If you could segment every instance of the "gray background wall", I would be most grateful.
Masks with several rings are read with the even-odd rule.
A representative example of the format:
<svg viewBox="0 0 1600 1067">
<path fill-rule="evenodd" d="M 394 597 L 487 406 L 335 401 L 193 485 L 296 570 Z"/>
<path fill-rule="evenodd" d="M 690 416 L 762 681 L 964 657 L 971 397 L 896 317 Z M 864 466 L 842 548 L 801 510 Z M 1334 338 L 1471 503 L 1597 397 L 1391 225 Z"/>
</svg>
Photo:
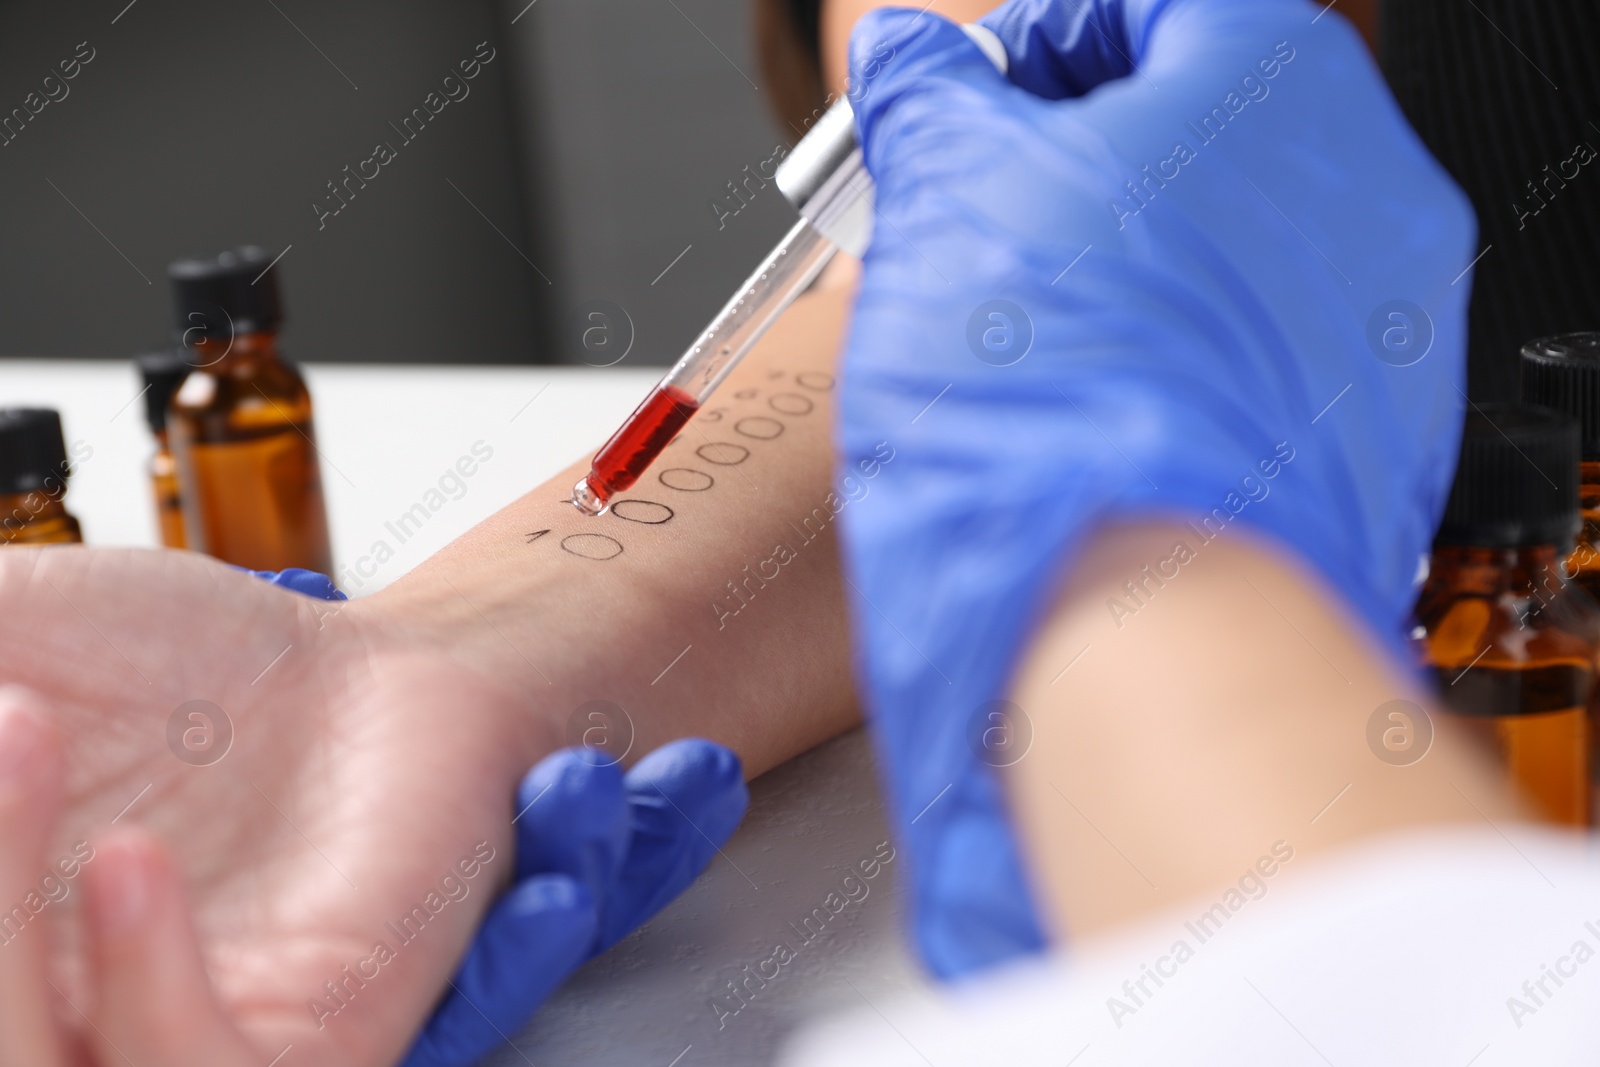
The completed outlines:
<svg viewBox="0 0 1600 1067">
<path fill-rule="evenodd" d="M 297 359 L 482 363 L 607 361 L 634 334 L 625 365 L 670 362 L 792 218 L 771 186 L 721 228 L 708 204 L 744 166 L 767 158 L 782 137 L 767 112 L 751 47 L 749 0 L 526 0 L 435 3 L 362 0 L 138 0 L 71 4 L 0 1 L 0 115 L 15 107 L 86 40 L 95 57 L 0 155 L 0 356 L 123 357 L 163 340 L 171 326 L 164 265 L 176 257 L 251 242 L 289 250 L 279 264 L 290 318 L 285 340 Z M 408 145 L 392 129 L 486 39 L 497 58 Z M 336 215 L 320 220 L 312 203 L 328 199 L 327 183 L 368 157 L 379 140 L 397 147 L 396 158 Z M 612 348 L 584 349 L 584 329 L 609 326 Z"/>
<path fill-rule="evenodd" d="M 758 87 L 763 77 L 752 54 L 751 0 L 539 0 L 510 30 L 520 60 L 514 64 L 519 140 L 523 145 L 523 185 L 539 207 L 532 213 L 551 261 L 555 361 L 604 358 L 580 343 L 597 300 L 623 307 L 637 334 L 627 361 L 670 362 L 687 345 L 795 218 L 773 186 L 755 192 L 749 205 L 719 224 L 709 202 L 726 195 L 726 183 L 770 156 L 783 138 Z"/>
</svg>

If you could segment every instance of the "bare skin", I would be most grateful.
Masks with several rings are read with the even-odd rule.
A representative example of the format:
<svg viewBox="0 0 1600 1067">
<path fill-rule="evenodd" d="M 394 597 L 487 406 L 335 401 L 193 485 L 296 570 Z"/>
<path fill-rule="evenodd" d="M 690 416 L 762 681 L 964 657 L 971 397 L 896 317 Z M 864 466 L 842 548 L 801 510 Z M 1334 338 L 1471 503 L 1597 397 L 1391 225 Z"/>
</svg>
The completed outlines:
<svg viewBox="0 0 1600 1067">
<path fill-rule="evenodd" d="M 244 1067 L 261 1062 L 218 1002 L 205 969 L 190 917 L 182 879 L 165 852 L 145 830 L 127 830 L 103 837 L 91 861 L 73 876 L 83 883 L 88 902 L 83 923 L 89 966 L 87 987 L 74 992 L 74 1002 L 85 1014 L 69 1022 L 62 1017 L 59 978 L 51 980 L 46 930 L 27 930 L 0 950 L 0 995 L 5 1006 L 5 1038 L 0 1063 L 44 1067 L 123 1063 L 160 1063 L 168 1067 Z M 61 738 L 39 698 L 15 687 L 0 688 L 0 891 L 8 901 L 36 892 L 40 873 L 55 868 L 50 846 L 63 807 Z"/>
<path fill-rule="evenodd" d="M 832 0 L 822 5 L 820 24 L 820 49 L 823 61 L 823 82 L 831 92 L 841 95 L 845 93 L 848 76 L 849 39 L 856 22 L 868 11 L 887 6 L 907 6 L 887 4 L 873 0 Z M 999 5 L 995 0 L 933 0 L 925 10 L 959 23 L 971 22 Z M 910 6 L 922 8 L 921 3 Z"/>
<path fill-rule="evenodd" d="M 439 649 L 565 714 L 588 700 L 607 699 L 628 710 L 639 730 L 636 753 L 692 732 L 738 750 L 752 776 L 856 723 L 831 511 L 825 528 L 812 515 L 830 495 L 833 364 L 851 292 L 834 287 L 801 299 L 625 498 L 655 506 L 618 505 L 599 519 L 584 517 L 567 503 L 572 484 L 588 471 L 587 457 L 455 542 L 383 593 L 357 606 L 386 640 Z M 792 546 L 798 558 L 777 568 L 762 565 L 780 542 Z M 572 552 L 605 553 L 623 549 L 610 559 L 582 558 Z M 792 713 L 801 701 L 814 711 Z"/>
<path fill-rule="evenodd" d="M 1150 523 L 1102 531 L 1078 561 L 1018 672 L 1012 695 L 1034 727 L 1034 747 L 1008 773 L 1008 792 L 1053 927 L 1079 936 L 1227 887 L 1279 840 L 1293 848 L 1297 863 L 1390 831 L 1523 818 L 1527 813 L 1480 750 L 1378 648 L 1327 590 L 1282 551 L 1240 530 L 1206 545 L 1182 525 Z M 1367 745 L 1367 720 L 1379 706 L 1399 698 L 1427 709 L 1435 735 L 1427 755 L 1405 767 L 1382 762 Z M 1138 609 L 1118 625 L 1106 602 L 1130 603 L 1122 584 L 1172 553 L 1179 541 L 1198 551 Z"/>
<path fill-rule="evenodd" d="M 832 290 L 797 305 L 633 494 L 635 519 L 585 518 L 563 502 L 582 470 L 577 465 L 470 532 L 385 593 L 338 607 L 284 592 L 197 555 L 166 552 L 8 549 L 0 555 L 0 679 L 29 688 L 66 749 L 63 813 L 45 852 L 55 858 L 115 831 L 142 827 L 167 844 L 175 883 L 184 882 L 219 1003 L 262 1065 L 293 1043 L 296 1063 L 391 1064 L 440 993 L 489 900 L 510 875 L 511 794 L 520 775 L 543 754 L 580 738 L 588 723 L 569 724 L 580 705 L 599 698 L 620 704 L 637 728 L 630 759 L 672 738 L 699 734 L 731 744 L 754 775 L 855 723 L 829 491 L 832 364 L 849 294 Z M 449 904 L 354 994 L 333 1014 L 318 1013 L 311 1000 L 337 1007 L 324 986 L 360 969 L 387 931 L 463 860 L 492 849 L 465 898 Z M 57 934 L 55 1007 L 79 1031 L 95 985 L 84 968 L 75 892 L 20 927 L 0 956 Z M 221 707 L 235 730 L 231 751 L 209 767 L 185 764 L 168 745 L 169 719 L 193 699 Z M 743 570 L 765 570 L 777 542 L 795 547 L 770 581 Z M 657 475 L 672 467 L 685 473 L 671 490 Z"/>
</svg>

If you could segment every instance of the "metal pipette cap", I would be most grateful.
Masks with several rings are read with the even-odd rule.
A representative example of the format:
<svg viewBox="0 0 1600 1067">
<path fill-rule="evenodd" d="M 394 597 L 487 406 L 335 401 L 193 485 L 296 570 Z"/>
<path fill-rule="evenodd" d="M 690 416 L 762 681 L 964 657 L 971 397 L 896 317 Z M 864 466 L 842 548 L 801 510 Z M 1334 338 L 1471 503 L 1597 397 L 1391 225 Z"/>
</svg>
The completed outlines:
<svg viewBox="0 0 1600 1067">
<path fill-rule="evenodd" d="M 781 192 L 800 214 L 840 249 L 859 259 L 864 254 L 871 237 L 875 190 L 857 142 L 853 114 L 848 98 L 843 96 L 829 108 L 780 164 L 774 177 Z M 1007 69 L 1007 57 L 1003 44 L 993 32 L 974 23 L 961 27 L 1002 73 Z"/>
</svg>

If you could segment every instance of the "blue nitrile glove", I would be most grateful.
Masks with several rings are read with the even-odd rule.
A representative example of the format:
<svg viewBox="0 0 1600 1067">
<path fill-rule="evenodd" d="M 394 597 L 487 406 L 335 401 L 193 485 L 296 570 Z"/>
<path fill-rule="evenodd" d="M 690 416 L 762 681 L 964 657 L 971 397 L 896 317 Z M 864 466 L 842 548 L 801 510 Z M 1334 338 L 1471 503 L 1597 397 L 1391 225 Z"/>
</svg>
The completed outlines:
<svg viewBox="0 0 1600 1067">
<path fill-rule="evenodd" d="M 1037 948 L 1043 941 L 992 765 L 1011 759 L 1004 720 L 988 718 L 1087 533 L 1106 520 L 1163 517 L 1252 527 L 1312 566 L 1396 653 L 1416 570 L 1446 498 L 1459 437 L 1465 314 L 1475 231 L 1470 206 L 1405 124 L 1356 34 L 1337 14 L 1298 0 L 1015 0 L 983 19 L 1007 48 L 1010 74 L 1000 74 L 961 30 L 931 13 L 883 10 L 864 17 L 852 38 L 852 100 L 879 208 L 841 375 L 839 444 L 844 475 L 875 480 L 840 516 L 858 660 L 899 834 L 909 847 L 916 939 L 932 970 L 949 977 Z"/>
<path fill-rule="evenodd" d="M 247 573 L 274 585 L 318 599 L 334 601 L 348 600 L 347 596 L 337 589 L 330 577 L 315 571 L 299 568 L 290 568 L 280 571 L 254 571 L 245 569 Z"/>
<path fill-rule="evenodd" d="M 646 921 L 692 882 L 739 823 L 749 799 L 739 760 L 730 750 L 707 740 L 689 739 L 667 744 L 645 757 L 625 775 L 593 750 L 565 749 L 545 758 L 525 777 L 518 790 L 516 884 L 489 913 L 453 981 L 453 986 L 416 1041 L 401 1067 L 464 1067 L 507 1039 L 570 973 Z"/>
<path fill-rule="evenodd" d="M 487 914 L 444 998 L 416 1040 L 401 1067 L 465 1067 L 507 1038 L 569 974 L 649 919 L 690 885 L 737 826 L 749 801 L 740 761 L 730 749 L 706 740 L 684 739 L 657 748 L 624 775 L 603 753 L 579 748 L 562 749 L 541 760 L 521 781 L 515 803 L 517 858 L 514 884 Z M 322 599 L 345 599 L 325 575 L 299 569 L 251 573 L 273 584 Z"/>
</svg>

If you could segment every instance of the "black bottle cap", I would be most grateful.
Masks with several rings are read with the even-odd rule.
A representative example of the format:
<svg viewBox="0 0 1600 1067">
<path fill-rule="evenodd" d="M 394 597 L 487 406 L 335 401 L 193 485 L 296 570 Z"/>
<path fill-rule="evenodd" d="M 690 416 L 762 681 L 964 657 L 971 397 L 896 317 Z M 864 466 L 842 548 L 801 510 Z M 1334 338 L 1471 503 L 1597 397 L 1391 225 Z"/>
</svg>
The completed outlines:
<svg viewBox="0 0 1600 1067">
<path fill-rule="evenodd" d="M 44 489 L 59 494 L 70 471 L 60 418 L 56 411 L 48 409 L 9 408 L 0 410 L 0 494 L 28 493 Z"/>
<path fill-rule="evenodd" d="M 278 329 L 283 316 L 274 257 L 259 247 L 247 246 L 220 253 L 214 257 L 177 260 L 167 267 L 173 293 L 178 344 L 191 345 L 203 339 L 225 342 L 238 335 Z"/>
<path fill-rule="evenodd" d="M 1498 547 L 1552 544 L 1570 549 L 1582 525 L 1579 497 L 1579 431 L 1576 423 L 1561 413 L 1528 405 L 1488 404 L 1474 405 L 1467 415 L 1458 466 L 1443 520 L 1435 538 L 1435 544 Z"/>
<path fill-rule="evenodd" d="M 1585 461 L 1600 460 L 1600 332 L 1568 334 L 1535 340 L 1523 346 L 1521 357 L 1521 392 L 1523 401 L 1566 413 L 1580 423 L 1582 456 Z"/>
<path fill-rule="evenodd" d="M 135 361 L 141 373 L 145 389 L 144 396 L 147 419 L 152 431 L 159 433 L 165 429 L 168 409 L 172 398 L 184 381 L 193 365 L 180 351 L 158 350 L 138 355 Z"/>
</svg>

